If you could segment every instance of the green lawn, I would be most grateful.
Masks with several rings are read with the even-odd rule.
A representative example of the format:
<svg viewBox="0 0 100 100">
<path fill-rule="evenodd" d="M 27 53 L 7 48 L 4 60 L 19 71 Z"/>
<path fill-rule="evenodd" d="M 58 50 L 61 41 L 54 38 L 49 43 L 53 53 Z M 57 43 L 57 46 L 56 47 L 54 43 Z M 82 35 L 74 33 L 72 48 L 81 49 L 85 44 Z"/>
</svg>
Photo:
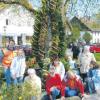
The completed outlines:
<svg viewBox="0 0 100 100">
<path fill-rule="evenodd" d="M 100 65 L 100 53 L 94 53 L 97 63 L 98 64 Z"/>
<path fill-rule="evenodd" d="M 100 62 L 100 53 L 94 53 L 96 60 Z"/>
</svg>

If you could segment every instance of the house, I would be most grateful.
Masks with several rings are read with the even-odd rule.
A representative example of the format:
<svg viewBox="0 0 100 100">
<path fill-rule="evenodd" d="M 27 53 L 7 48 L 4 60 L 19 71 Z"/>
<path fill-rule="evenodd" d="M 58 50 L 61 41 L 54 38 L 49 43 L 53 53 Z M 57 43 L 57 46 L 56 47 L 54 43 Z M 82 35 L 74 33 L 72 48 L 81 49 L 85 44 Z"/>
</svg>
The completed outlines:
<svg viewBox="0 0 100 100">
<path fill-rule="evenodd" d="M 81 39 L 82 37 L 85 33 L 85 32 L 89 32 L 92 36 L 91 44 L 92 43 L 100 43 L 100 28 L 96 28 L 96 29 L 90 27 L 89 24 L 86 23 L 85 25 L 85 22 L 80 19 L 76 17 L 75 17 L 70 21 L 72 25 L 72 27 L 78 27 L 78 28 L 80 31 L 80 35 Z"/>
<path fill-rule="evenodd" d="M 89 31 L 93 38 L 91 41 L 91 43 L 100 43 L 100 29 L 94 29 L 90 31 Z"/>
<path fill-rule="evenodd" d="M 13 39 L 14 40 L 16 45 L 22 44 L 24 45 L 30 42 L 30 37 L 31 39 L 34 32 L 34 27 L 33 29 L 34 23 L 34 15 L 24 8 L 22 6 L 18 5 L 10 5 L 12 6 L 8 6 L 1 10 L 0 11 L 0 45 L 2 45 L 6 44 L 6 43 L 9 39 Z"/>
</svg>

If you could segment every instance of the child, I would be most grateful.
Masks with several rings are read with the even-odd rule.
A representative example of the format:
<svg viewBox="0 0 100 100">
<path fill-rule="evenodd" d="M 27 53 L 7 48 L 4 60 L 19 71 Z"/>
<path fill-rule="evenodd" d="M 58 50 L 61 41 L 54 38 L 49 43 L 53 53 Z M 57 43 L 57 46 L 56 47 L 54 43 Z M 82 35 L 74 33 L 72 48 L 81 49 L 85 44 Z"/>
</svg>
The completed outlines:
<svg viewBox="0 0 100 100">
<path fill-rule="evenodd" d="M 75 67 L 76 62 L 73 60 L 71 56 L 68 56 L 68 62 L 70 66 L 71 69 L 75 69 L 76 65 Z"/>
</svg>

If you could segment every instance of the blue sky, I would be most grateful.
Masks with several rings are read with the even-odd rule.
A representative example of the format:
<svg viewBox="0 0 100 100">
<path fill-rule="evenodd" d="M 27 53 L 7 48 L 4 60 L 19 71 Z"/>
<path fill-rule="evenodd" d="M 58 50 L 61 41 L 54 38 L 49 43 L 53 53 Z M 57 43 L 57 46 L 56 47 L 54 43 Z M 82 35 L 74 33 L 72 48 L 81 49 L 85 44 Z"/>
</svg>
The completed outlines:
<svg viewBox="0 0 100 100">
<path fill-rule="evenodd" d="M 100 0 L 90 0 L 92 2 L 87 3 L 87 1 L 90 1 L 88 0 L 77 0 L 76 4 L 73 6 L 73 9 L 71 9 L 71 5 L 70 3 L 69 12 L 67 13 L 69 17 L 75 16 L 75 15 L 80 17 L 89 16 L 94 16 L 94 14 L 99 13 L 100 13 Z M 71 0 L 72 2 L 76 0 Z M 86 11 L 88 13 L 85 13 L 85 9 Z M 87 11 L 86 9 L 87 7 Z"/>
<path fill-rule="evenodd" d="M 71 7 L 69 7 L 69 13 L 67 13 L 69 17 L 72 17 L 76 15 L 77 17 L 77 15 L 81 17 L 88 16 L 93 16 L 93 14 L 100 13 L 100 0 L 69 0 L 75 3 L 72 10 L 71 11 Z M 29 1 L 35 9 L 41 6 L 41 0 L 29 0 Z M 86 5 L 87 7 L 88 5 L 87 10 L 87 15 L 85 15 Z M 91 1 L 92 2 L 87 5 L 87 1 Z"/>
<path fill-rule="evenodd" d="M 41 0 L 30 0 L 29 1 L 32 5 L 34 9 L 35 7 L 35 9 L 41 6 Z"/>
</svg>

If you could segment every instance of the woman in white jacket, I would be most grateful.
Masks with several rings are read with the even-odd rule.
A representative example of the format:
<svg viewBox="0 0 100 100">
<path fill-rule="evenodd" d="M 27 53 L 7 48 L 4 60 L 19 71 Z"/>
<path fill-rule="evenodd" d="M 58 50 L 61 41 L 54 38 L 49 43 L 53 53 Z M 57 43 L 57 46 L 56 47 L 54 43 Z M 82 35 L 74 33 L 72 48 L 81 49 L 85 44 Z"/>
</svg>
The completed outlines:
<svg viewBox="0 0 100 100">
<path fill-rule="evenodd" d="M 15 85 L 19 84 L 23 82 L 23 79 L 26 67 L 25 58 L 24 53 L 22 49 L 19 49 L 17 53 L 17 56 L 15 57 L 14 58 L 12 61 L 10 69 L 11 73 L 11 76 L 13 80 L 13 82 Z"/>
<path fill-rule="evenodd" d="M 84 46 L 83 52 L 79 54 L 79 58 L 77 59 L 79 59 L 80 67 L 80 72 L 83 79 L 83 82 L 87 76 L 88 71 L 89 72 L 91 61 L 97 62 L 96 61 L 96 60 L 93 54 L 94 53 L 91 53 L 89 49 L 91 48 L 88 46 Z"/>
</svg>

